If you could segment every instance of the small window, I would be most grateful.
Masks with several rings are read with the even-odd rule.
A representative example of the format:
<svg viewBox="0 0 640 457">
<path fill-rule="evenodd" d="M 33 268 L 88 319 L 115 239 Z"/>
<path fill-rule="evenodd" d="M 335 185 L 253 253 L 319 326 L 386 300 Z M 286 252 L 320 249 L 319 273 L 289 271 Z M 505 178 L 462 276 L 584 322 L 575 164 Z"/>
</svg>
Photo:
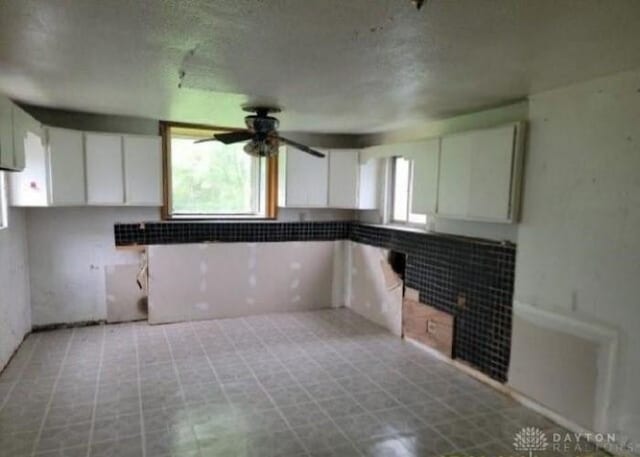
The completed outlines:
<svg viewBox="0 0 640 457">
<path fill-rule="evenodd" d="M 402 157 L 393 157 L 393 171 L 391 221 L 393 223 L 416 225 L 426 225 L 427 219 L 426 214 L 413 213 L 411 209 L 413 174 L 413 162 Z"/>
<path fill-rule="evenodd" d="M 7 189 L 5 177 L 5 172 L 0 171 L 0 230 L 8 227 L 8 210 L 7 193 Z"/>
<path fill-rule="evenodd" d="M 167 126 L 163 135 L 167 157 L 165 216 L 169 218 L 258 218 L 275 217 L 275 206 L 268 203 L 278 197 L 272 194 L 274 187 L 269 182 L 274 173 L 269 173 L 269 168 L 278 164 L 272 159 L 258 158 L 249 155 L 243 151 L 244 143 L 227 145 L 216 141 L 198 143 L 194 141 L 210 137 L 221 130 Z"/>
</svg>

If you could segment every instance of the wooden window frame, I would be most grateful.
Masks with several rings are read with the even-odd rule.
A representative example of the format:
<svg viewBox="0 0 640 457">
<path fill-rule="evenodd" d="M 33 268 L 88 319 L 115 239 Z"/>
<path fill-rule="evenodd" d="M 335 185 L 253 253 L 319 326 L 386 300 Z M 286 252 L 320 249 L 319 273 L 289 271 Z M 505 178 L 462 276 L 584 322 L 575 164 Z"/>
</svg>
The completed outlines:
<svg viewBox="0 0 640 457">
<path fill-rule="evenodd" d="M 219 216 L 215 215 L 207 216 L 202 215 L 184 216 L 178 216 L 171 214 L 172 187 L 171 182 L 171 146 L 170 135 L 172 127 L 186 130 L 201 131 L 205 130 L 212 131 L 241 131 L 242 129 L 197 124 L 161 121 L 159 125 L 159 132 L 161 137 L 162 147 L 163 181 L 163 204 L 161 214 L 163 220 L 171 220 L 194 221 L 202 220 L 215 221 L 246 221 L 273 220 L 277 219 L 278 205 L 278 155 L 270 157 L 266 160 L 266 191 L 265 216 L 247 216 L 243 215 L 235 216 Z"/>
</svg>

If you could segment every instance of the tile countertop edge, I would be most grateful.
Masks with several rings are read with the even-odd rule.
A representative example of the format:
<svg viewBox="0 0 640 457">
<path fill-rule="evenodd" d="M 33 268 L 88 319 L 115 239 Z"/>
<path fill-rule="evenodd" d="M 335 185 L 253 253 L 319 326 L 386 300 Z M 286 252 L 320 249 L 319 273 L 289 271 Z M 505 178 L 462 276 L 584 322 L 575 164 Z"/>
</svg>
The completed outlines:
<svg viewBox="0 0 640 457">
<path fill-rule="evenodd" d="M 515 248 L 516 244 L 507 240 L 497 240 L 446 233 L 426 230 L 414 227 L 406 227 L 398 225 L 386 224 L 364 223 L 356 221 L 285 221 L 270 220 L 252 221 L 248 220 L 236 221 L 155 221 L 116 223 L 114 229 L 115 247 L 120 248 L 131 248 L 151 245 L 174 244 L 192 244 L 230 242 L 253 242 L 244 240 L 236 240 L 232 241 L 212 239 L 204 239 L 184 240 L 140 242 L 130 241 L 119 242 L 118 231 L 119 227 L 146 232 L 148 227 L 156 228 L 169 227 L 178 227 L 188 225 L 198 227 L 228 227 L 234 225 L 239 225 L 243 228 L 266 226 L 270 228 L 277 226 L 304 229 L 302 228 L 321 227 L 328 224 L 347 225 L 343 229 L 349 232 L 344 236 L 337 236 L 332 239 L 349 239 L 355 242 L 352 230 L 359 228 L 368 228 L 386 231 L 395 234 L 404 234 L 445 239 L 470 243 L 478 243 L 491 246 L 506 248 Z M 289 240 L 293 241 L 304 241 L 327 240 L 327 237 L 319 237 L 309 236 L 304 240 Z M 263 240 L 257 235 L 255 242 L 269 242 L 269 240 Z"/>
</svg>

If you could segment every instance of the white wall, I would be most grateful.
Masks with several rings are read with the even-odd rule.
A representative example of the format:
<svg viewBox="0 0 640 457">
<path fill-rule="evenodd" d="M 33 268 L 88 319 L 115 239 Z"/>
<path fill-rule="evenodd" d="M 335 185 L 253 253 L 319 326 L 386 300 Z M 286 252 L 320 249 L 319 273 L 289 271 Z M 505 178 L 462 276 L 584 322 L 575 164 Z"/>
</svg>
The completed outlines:
<svg viewBox="0 0 640 457">
<path fill-rule="evenodd" d="M 106 296 L 105 287 L 106 269 L 110 266 L 138 264 L 139 256 L 137 252 L 115 249 L 114 223 L 123 222 L 156 220 L 159 216 L 158 208 L 86 208 L 40 208 L 27 210 L 27 224 L 33 325 L 100 320 L 106 319 Z"/>
<path fill-rule="evenodd" d="M 125 265 L 138 265 L 140 256 L 137 252 L 115 248 L 113 227 L 116 222 L 139 222 L 159 220 L 159 210 L 154 208 L 98 207 L 68 208 L 58 207 L 54 208 L 33 208 L 26 210 L 33 317 L 33 324 L 37 326 L 58 323 L 103 320 L 107 318 L 106 295 L 106 276 L 108 268 Z M 299 213 L 303 213 L 304 220 L 320 220 L 353 219 L 353 211 L 317 210 L 287 210 L 280 210 L 279 220 L 296 221 L 300 219 Z"/>
<path fill-rule="evenodd" d="M 615 366 L 613 397 L 606 431 L 622 433 L 640 443 L 640 396 L 637 389 L 640 382 L 640 330 L 640 296 L 638 284 L 640 270 L 640 71 L 621 74 L 533 96 L 529 102 L 530 117 L 529 144 L 526 162 L 522 222 L 519 227 L 516 269 L 515 299 L 520 302 L 615 328 L 620 340 L 618 362 Z M 557 389 L 572 388 L 556 384 Z"/>
<path fill-rule="evenodd" d="M 11 356 L 27 333 L 31 330 L 31 316 L 29 282 L 29 275 L 27 263 L 27 250 L 25 216 L 24 211 L 11 209 L 8 214 L 9 222 L 9 227 L 0 231 L 0 370 L 2 370 Z"/>
</svg>

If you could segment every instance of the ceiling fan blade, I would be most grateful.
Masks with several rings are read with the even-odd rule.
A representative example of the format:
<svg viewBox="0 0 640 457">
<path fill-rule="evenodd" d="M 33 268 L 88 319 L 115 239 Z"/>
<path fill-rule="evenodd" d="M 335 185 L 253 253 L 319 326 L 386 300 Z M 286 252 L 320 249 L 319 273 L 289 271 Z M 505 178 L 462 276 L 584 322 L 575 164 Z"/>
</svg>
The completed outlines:
<svg viewBox="0 0 640 457">
<path fill-rule="evenodd" d="M 206 138 L 194 141 L 194 144 L 206 143 L 207 142 L 214 141 L 218 141 L 213 137 L 209 138 Z"/>
<path fill-rule="evenodd" d="M 237 132 L 222 133 L 218 134 L 214 134 L 214 138 L 219 141 L 225 144 L 230 144 L 249 140 L 253 137 L 253 133 L 246 131 L 235 131 Z"/>
<path fill-rule="evenodd" d="M 323 159 L 326 155 L 305 145 L 291 140 L 280 136 L 277 138 L 282 142 L 290 145 L 300 150 L 309 154 Z"/>
<path fill-rule="evenodd" d="M 230 144 L 250 140 L 253 136 L 252 132 L 247 131 L 237 131 L 225 133 L 214 134 L 212 138 L 208 138 L 195 141 L 196 144 L 212 141 L 219 141 L 227 145 Z"/>
</svg>

